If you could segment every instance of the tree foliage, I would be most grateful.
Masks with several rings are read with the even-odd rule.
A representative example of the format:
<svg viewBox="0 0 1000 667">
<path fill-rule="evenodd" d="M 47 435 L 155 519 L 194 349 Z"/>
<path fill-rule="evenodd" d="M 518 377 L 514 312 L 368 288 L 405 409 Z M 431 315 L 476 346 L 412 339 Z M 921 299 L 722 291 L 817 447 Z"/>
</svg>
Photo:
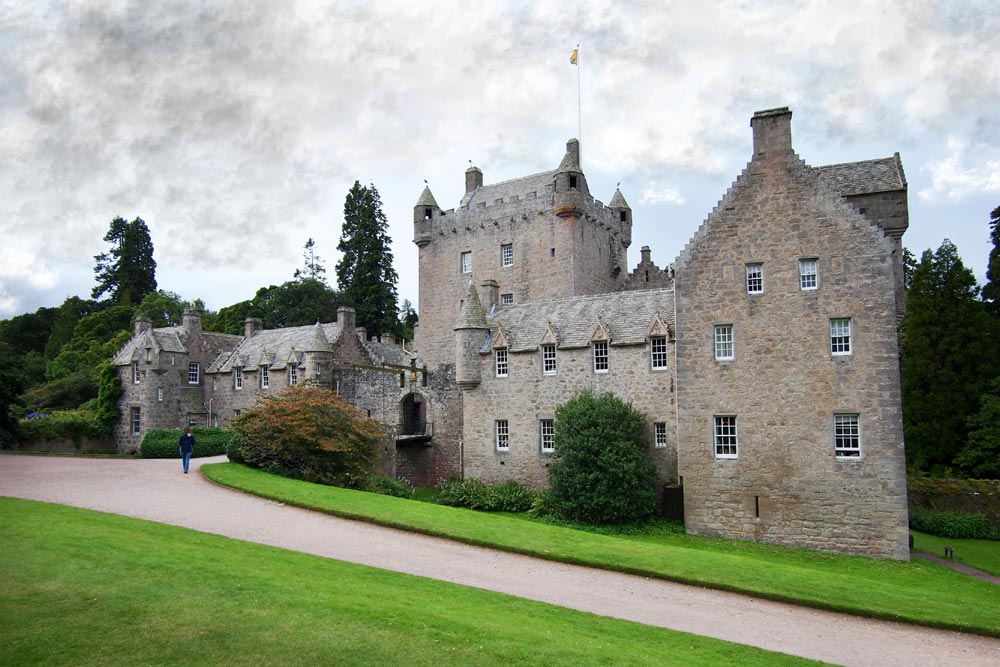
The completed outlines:
<svg viewBox="0 0 1000 667">
<path fill-rule="evenodd" d="M 331 391 L 309 386 L 288 387 L 276 397 L 266 397 L 261 404 L 237 417 L 230 423 L 239 440 L 230 451 L 230 456 L 247 464 L 271 472 L 309 481 L 353 488 L 366 488 L 374 476 L 379 444 L 383 435 L 381 427 Z"/>
<path fill-rule="evenodd" d="M 400 333 L 397 315 L 397 274 L 393 267 L 387 218 L 382 211 L 380 196 L 374 185 L 362 186 L 357 180 L 345 198 L 343 231 L 337 249 L 343 254 L 336 266 L 338 286 L 346 298 L 356 309 L 358 326 L 364 327 L 372 334 Z"/>
<path fill-rule="evenodd" d="M 968 418 L 978 411 L 980 397 L 997 371 L 997 343 L 994 333 L 995 324 L 980 300 L 974 275 L 963 264 L 954 245 L 946 239 L 936 252 L 925 251 L 912 274 L 912 284 L 907 293 L 907 309 L 901 332 L 903 410 L 908 461 L 911 467 L 921 471 L 944 472 L 955 465 L 955 458 L 964 447 L 969 428 Z"/>
<path fill-rule="evenodd" d="M 155 274 L 156 264 L 153 258 L 153 246 L 146 223 L 139 217 L 129 223 L 120 217 L 116 217 L 111 222 L 108 231 L 104 237 L 104 241 L 111 244 L 111 251 L 95 256 L 95 274 L 98 285 L 92 291 L 93 298 L 97 299 L 107 294 L 115 305 L 138 305 L 145 295 L 157 289 Z"/>
<path fill-rule="evenodd" d="M 315 241 L 310 237 L 304 245 L 303 254 L 303 268 L 295 270 L 293 278 L 297 279 L 308 280 L 313 280 L 324 283 L 326 282 L 326 273 L 325 262 L 315 251 Z"/>
<path fill-rule="evenodd" d="M 987 302 L 987 308 L 994 317 L 1000 318 L 1000 205 L 991 212 L 990 218 L 991 238 L 992 246 L 990 251 L 986 273 L 987 281 L 982 290 L 983 299 Z"/>
<path fill-rule="evenodd" d="M 1000 479 L 1000 377 L 992 382 L 989 392 L 982 396 L 979 410 L 968 419 L 969 432 L 966 444 L 956 461 L 969 476 L 982 479 Z"/>
<path fill-rule="evenodd" d="M 11 413 L 11 406 L 16 402 L 18 395 L 25 389 L 25 381 L 21 373 L 23 361 L 13 348 L 4 341 L 0 340 L 0 443 L 1 445 L 14 430 L 16 421 Z"/>
<path fill-rule="evenodd" d="M 646 456 L 644 415 L 611 393 L 596 395 L 590 390 L 585 390 L 557 409 L 554 434 L 555 450 L 549 469 L 550 493 L 547 502 L 548 508 L 566 519 L 592 524 L 627 523 L 647 517 L 656 511 L 656 469 Z"/>
</svg>

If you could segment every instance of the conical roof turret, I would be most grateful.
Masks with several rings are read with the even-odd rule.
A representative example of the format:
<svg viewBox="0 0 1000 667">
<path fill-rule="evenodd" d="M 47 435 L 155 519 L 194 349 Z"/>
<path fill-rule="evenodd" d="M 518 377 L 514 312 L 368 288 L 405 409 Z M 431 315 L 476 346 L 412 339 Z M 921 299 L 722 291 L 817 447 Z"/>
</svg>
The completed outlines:
<svg viewBox="0 0 1000 667">
<path fill-rule="evenodd" d="M 630 209 L 630 207 L 619 189 L 616 188 L 616 190 L 608 206 L 613 209 Z"/>
<path fill-rule="evenodd" d="M 574 138 L 567 141 L 567 150 L 556 172 L 581 172 L 580 159 L 580 147 L 578 139 Z"/>
<path fill-rule="evenodd" d="M 477 291 L 473 282 L 470 280 L 466 291 L 457 325 L 454 330 L 471 329 L 488 329 L 485 313 Z"/>
<path fill-rule="evenodd" d="M 332 350 L 330 343 L 319 321 L 317 321 L 313 328 L 312 335 L 307 352 L 328 352 Z"/>
<path fill-rule="evenodd" d="M 429 188 L 429 185 L 426 185 L 423 191 L 415 205 L 415 207 L 431 207 L 440 208 L 437 203 L 432 193 Z"/>
</svg>

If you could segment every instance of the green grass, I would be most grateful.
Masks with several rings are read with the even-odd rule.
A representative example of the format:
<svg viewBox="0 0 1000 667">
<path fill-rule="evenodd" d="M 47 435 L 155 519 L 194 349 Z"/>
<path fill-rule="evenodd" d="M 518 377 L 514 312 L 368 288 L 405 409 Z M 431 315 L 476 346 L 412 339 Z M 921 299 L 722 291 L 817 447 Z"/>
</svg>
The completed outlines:
<svg viewBox="0 0 1000 667">
<path fill-rule="evenodd" d="M 740 645 L 579 612 L 499 594 L 124 517 L 39 502 L 0 498 L 0 567 L 5 575 L 0 591 L 0 663 L 7 667 L 26 665 L 150 666 L 195 665 L 429 665 L 663 665 L 803 665 L 819 663 Z"/>
<path fill-rule="evenodd" d="M 958 539 L 938 537 L 911 530 L 914 540 L 914 549 L 929 552 L 942 557 L 944 546 L 951 546 L 954 550 L 954 560 L 1000 577 L 1000 541 L 992 540 Z"/>
<path fill-rule="evenodd" d="M 683 535 L 667 529 L 647 535 L 611 536 L 529 521 L 522 517 L 484 513 L 290 480 L 232 463 L 204 465 L 201 472 L 218 483 L 289 504 L 356 519 L 553 560 L 671 580 L 848 613 L 1000 637 L 1000 588 L 926 561 L 903 562 L 833 554 L 739 541 Z"/>
</svg>

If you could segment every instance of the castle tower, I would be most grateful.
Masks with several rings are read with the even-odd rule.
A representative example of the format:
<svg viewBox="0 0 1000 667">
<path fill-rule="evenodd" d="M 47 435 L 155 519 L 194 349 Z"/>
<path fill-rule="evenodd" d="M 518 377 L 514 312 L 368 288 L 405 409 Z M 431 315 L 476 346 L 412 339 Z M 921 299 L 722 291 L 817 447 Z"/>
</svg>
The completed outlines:
<svg viewBox="0 0 1000 667">
<path fill-rule="evenodd" d="M 489 329 L 483 308 L 473 283 L 470 281 L 461 305 L 459 320 L 454 328 L 455 336 L 456 382 L 464 390 L 479 386 L 481 379 L 479 352 L 486 339 Z"/>
</svg>

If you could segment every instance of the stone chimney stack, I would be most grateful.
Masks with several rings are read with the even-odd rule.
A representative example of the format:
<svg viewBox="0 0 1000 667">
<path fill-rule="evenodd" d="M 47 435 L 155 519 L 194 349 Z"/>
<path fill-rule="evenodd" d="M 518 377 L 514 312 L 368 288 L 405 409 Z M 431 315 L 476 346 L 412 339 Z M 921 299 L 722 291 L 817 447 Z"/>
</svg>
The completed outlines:
<svg viewBox="0 0 1000 667">
<path fill-rule="evenodd" d="M 182 327 L 186 335 L 201 334 L 201 326 L 202 310 L 195 308 L 186 308 L 182 314 Z"/>
<path fill-rule="evenodd" d="M 365 327 L 356 327 L 355 331 L 357 336 L 359 340 L 363 342 L 367 342 L 368 338 L 367 337 L 367 331 Z"/>
<path fill-rule="evenodd" d="M 138 315 L 134 321 L 134 335 L 137 336 L 146 331 L 151 330 L 151 322 L 150 318 L 144 315 Z"/>
<path fill-rule="evenodd" d="M 499 285 L 497 281 L 491 279 L 483 281 L 480 286 L 483 290 L 483 294 L 485 298 L 484 308 L 486 312 L 490 312 L 499 302 Z"/>
<path fill-rule="evenodd" d="M 340 306 L 337 310 L 337 320 L 341 325 L 341 330 L 348 332 L 356 329 L 356 312 L 354 308 L 346 306 Z"/>
<path fill-rule="evenodd" d="M 786 107 L 756 111 L 751 120 L 751 125 L 753 132 L 753 149 L 755 157 L 769 156 L 792 152 L 791 133 L 791 120 L 792 112 Z"/>
<path fill-rule="evenodd" d="M 649 246 L 642 246 L 640 251 L 642 264 L 649 264 L 651 261 L 651 251 Z"/>
<path fill-rule="evenodd" d="M 249 317 L 244 320 L 244 337 L 247 338 L 251 337 L 255 332 L 263 329 L 263 321 L 259 318 Z"/>
<path fill-rule="evenodd" d="M 465 173 L 465 178 L 466 194 L 469 194 L 478 188 L 483 186 L 483 173 L 477 166 L 470 166 Z"/>
<path fill-rule="evenodd" d="M 580 143 L 578 139 L 572 138 L 567 141 L 566 148 L 567 154 L 571 156 L 573 162 L 579 170 L 580 160 Z"/>
</svg>

